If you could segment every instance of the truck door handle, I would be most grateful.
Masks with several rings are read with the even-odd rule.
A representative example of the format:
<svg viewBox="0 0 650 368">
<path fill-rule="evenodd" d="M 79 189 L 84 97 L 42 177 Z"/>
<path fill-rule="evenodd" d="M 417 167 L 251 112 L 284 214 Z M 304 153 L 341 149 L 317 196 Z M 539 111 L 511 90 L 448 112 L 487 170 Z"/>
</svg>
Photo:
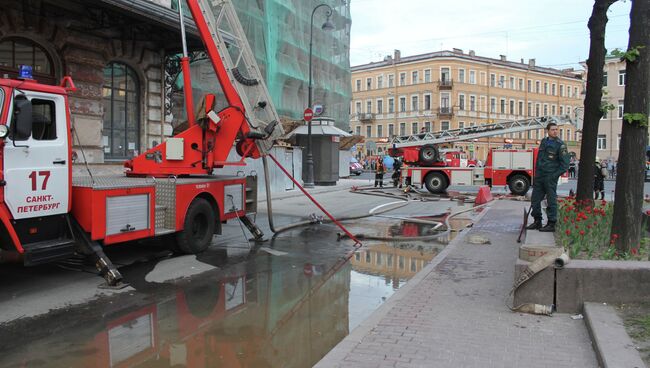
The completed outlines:
<svg viewBox="0 0 650 368">
<path fill-rule="evenodd" d="M 65 165 L 66 161 L 67 160 L 57 160 L 53 161 L 53 164 Z"/>
</svg>

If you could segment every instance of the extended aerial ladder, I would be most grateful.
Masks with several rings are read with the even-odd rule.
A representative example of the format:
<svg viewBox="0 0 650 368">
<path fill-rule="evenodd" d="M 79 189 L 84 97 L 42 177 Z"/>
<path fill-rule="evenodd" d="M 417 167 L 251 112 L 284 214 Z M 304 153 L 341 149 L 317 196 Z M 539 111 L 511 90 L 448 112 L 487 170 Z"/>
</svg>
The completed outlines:
<svg viewBox="0 0 650 368">
<path fill-rule="evenodd" d="M 435 145 L 463 141 L 467 141 L 480 138 L 528 131 L 532 130 L 545 129 L 548 123 L 554 123 L 558 125 L 562 125 L 573 122 L 568 116 L 548 116 L 546 117 L 537 117 L 519 120 L 514 120 L 495 123 L 434 132 L 428 132 L 403 136 L 396 136 L 391 141 L 391 155 L 396 156 L 404 155 L 405 159 L 417 156 L 420 164 L 425 165 L 435 164 L 438 160 L 438 149 Z"/>
</svg>

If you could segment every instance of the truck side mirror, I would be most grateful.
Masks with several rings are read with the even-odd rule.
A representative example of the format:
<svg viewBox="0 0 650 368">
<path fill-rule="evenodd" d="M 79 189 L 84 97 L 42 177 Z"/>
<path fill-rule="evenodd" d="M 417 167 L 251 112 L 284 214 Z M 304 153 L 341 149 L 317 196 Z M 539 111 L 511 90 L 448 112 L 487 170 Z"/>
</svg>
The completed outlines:
<svg viewBox="0 0 650 368">
<path fill-rule="evenodd" d="M 31 136 L 33 119 L 32 112 L 32 102 L 23 95 L 17 95 L 14 99 L 13 117 L 11 127 L 11 139 L 15 141 L 26 140 Z"/>
</svg>

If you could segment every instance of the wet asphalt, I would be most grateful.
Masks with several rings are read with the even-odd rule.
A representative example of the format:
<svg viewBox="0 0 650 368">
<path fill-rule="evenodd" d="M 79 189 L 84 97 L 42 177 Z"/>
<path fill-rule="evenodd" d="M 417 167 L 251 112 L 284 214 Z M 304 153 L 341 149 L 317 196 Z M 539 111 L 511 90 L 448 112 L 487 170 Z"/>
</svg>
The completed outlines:
<svg viewBox="0 0 650 368">
<path fill-rule="evenodd" d="M 267 242 L 256 243 L 246 240 L 237 221 L 224 226 L 224 234 L 215 238 L 211 249 L 199 255 L 174 255 L 166 249 L 165 240 L 142 242 L 106 248 L 108 253 L 130 286 L 116 291 L 98 288 L 102 281 L 91 267 L 78 260 L 30 268 L 19 265 L 1 265 L 0 277 L 4 280 L 0 295 L 0 367 L 280 367 L 309 367 L 314 364 L 443 249 L 448 238 L 437 241 L 368 241 L 357 251 L 350 240 L 338 240 L 339 229 L 331 224 L 304 226 L 271 237 L 264 209 L 260 208 L 257 222 L 267 235 Z M 417 202 L 390 212 L 384 217 L 375 217 L 345 222 L 351 232 L 380 236 L 425 236 L 433 233 L 433 225 L 404 222 L 400 218 L 417 215 L 429 218 L 456 206 L 454 201 Z M 346 191 L 332 191 L 317 196 L 337 217 L 365 214 L 369 209 L 396 199 L 351 194 Z M 300 220 L 318 211 L 301 196 L 274 201 L 275 222 L 278 227 Z"/>
</svg>

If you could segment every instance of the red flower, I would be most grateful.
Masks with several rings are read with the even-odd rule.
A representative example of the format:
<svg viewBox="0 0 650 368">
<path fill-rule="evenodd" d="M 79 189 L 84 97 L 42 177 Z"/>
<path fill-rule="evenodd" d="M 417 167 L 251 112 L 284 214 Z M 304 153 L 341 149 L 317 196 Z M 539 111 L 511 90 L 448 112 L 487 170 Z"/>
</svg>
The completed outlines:
<svg viewBox="0 0 650 368">
<path fill-rule="evenodd" d="M 598 222 L 596 220 L 595 222 L 594 220 L 593 225 L 596 226 Z"/>
<path fill-rule="evenodd" d="M 601 202 L 601 203 L 604 207 L 607 203 L 607 201 L 603 199 Z"/>
<path fill-rule="evenodd" d="M 637 255 L 638 251 L 637 248 L 631 248 L 631 254 L 633 255 Z"/>
<path fill-rule="evenodd" d="M 587 229 L 591 229 L 591 225 L 587 225 Z"/>
<path fill-rule="evenodd" d="M 580 230 L 580 232 L 579 232 L 581 236 L 584 236 L 585 232 L 584 230 Z"/>
<path fill-rule="evenodd" d="M 619 238 L 619 235 L 617 234 L 612 234 L 611 238 L 612 236 L 612 240 L 613 239 L 615 240 Z"/>
<path fill-rule="evenodd" d="M 568 237 L 571 233 L 571 232 L 568 228 L 565 232 Z"/>
</svg>

